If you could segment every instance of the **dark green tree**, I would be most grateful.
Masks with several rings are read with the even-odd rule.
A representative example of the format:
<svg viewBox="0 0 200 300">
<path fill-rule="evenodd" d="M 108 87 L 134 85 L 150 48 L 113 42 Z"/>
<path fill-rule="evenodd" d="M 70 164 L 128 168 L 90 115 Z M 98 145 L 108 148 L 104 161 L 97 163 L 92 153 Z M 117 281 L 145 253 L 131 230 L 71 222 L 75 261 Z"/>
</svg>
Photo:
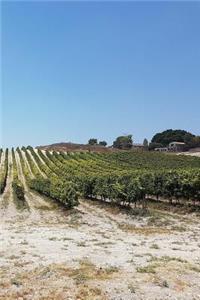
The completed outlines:
<svg viewBox="0 0 200 300">
<path fill-rule="evenodd" d="M 160 143 L 151 142 L 149 145 L 149 150 L 154 150 L 155 148 L 159 148 L 164 146 Z"/>
<path fill-rule="evenodd" d="M 101 141 L 100 140 L 99 145 L 103 146 L 107 146 L 107 142 L 105 141 Z"/>
<path fill-rule="evenodd" d="M 170 145 L 168 144 L 175 141 L 178 142 L 184 142 L 187 144 L 189 144 L 195 136 L 192 134 L 184 130 L 175 130 L 169 129 L 159 133 L 155 134 L 153 137 L 151 142 L 154 143 L 158 143 L 162 145 L 164 147 Z"/>
<path fill-rule="evenodd" d="M 128 135 L 124 136 L 121 136 L 117 137 L 115 141 L 113 143 L 113 147 L 115 148 L 127 150 L 132 148 L 133 144 L 133 142 L 132 135 Z"/>
<path fill-rule="evenodd" d="M 143 142 L 143 145 L 145 149 L 147 149 L 149 145 L 148 140 L 145 138 Z"/>
<path fill-rule="evenodd" d="M 90 140 L 89 138 L 88 144 L 91 145 L 97 145 L 97 141 L 98 142 L 96 138 L 91 138 Z"/>
</svg>

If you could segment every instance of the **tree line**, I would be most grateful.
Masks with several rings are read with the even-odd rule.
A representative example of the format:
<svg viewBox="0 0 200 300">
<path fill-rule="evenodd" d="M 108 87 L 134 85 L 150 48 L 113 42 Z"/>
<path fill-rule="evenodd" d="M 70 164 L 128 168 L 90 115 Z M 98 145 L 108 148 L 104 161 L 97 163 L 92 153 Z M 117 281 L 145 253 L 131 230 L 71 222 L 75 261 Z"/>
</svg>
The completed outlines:
<svg viewBox="0 0 200 300">
<path fill-rule="evenodd" d="M 185 146 L 184 150 L 188 150 L 191 148 L 200 147 L 200 136 L 197 136 L 187 131 L 178 129 L 178 130 L 169 129 L 162 132 L 158 133 L 157 133 L 153 136 L 150 143 L 148 141 L 145 137 L 143 143 L 143 149 L 146 150 L 154 150 L 155 148 L 164 147 L 168 147 L 169 143 L 174 142 L 184 142 Z M 126 150 L 130 150 L 134 145 L 133 141 L 133 137 L 130 133 L 129 135 L 125 135 L 119 136 L 113 141 L 112 147 L 117 149 Z M 95 138 L 91 138 L 88 142 L 89 145 L 94 145 L 98 146 L 99 145 L 104 146 L 108 145 L 106 141 L 102 141 L 98 142 L 99 141 Z"/>
</svg>

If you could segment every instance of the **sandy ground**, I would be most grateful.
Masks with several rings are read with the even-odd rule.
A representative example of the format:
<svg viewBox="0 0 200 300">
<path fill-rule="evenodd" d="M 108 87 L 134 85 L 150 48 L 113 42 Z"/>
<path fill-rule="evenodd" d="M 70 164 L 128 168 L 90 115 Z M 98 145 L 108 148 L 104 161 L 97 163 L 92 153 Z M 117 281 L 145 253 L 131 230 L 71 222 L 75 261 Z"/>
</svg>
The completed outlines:
<svg viewBox="0 0 200 300">
<path fill-rule="evenodd" d="M 183 155 L 187 155 L 192 156 L 200 157 L 200 152 L 184 152 L 179 154 Z"/>
<path fill-rule="evenodd" d="M 46 199 L 28 189 L 24 180 L 19 163 L 19 158 L 17 157 L 20 177 L 25 186 L 27 200 L 23 203 L 19 203 L 12 194 L 11 183 L 11 172 L 9 172 L 8 182 L 5 193 L 1 196 L 0 207 L 0 299 L 39 300 L 56 299 L 63 300 L 115 300 L 142 299 L 161 300 L 172 299 L 185 300 L 200 299 L 200 226 L 199 217 L 193 214 L 181 215 L 152 208 L 147 215 L 135 215 L 96 201 L 82 200 L 77 208 L 68 211 L 50 199 Z"/>
</svg>

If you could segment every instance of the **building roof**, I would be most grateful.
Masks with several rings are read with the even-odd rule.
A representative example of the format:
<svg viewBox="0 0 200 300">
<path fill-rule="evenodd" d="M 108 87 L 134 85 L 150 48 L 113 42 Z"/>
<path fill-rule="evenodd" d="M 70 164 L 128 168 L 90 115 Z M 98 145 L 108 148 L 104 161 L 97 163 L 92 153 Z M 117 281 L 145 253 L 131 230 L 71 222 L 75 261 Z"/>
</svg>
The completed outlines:
<svg viewBox="0 0 200 300">
<path fill-rule="evenodd" d="M 186 144 L 183 142 L 178 142 L 174 141 L 174 142 L 169 143 L 169 145 L 173 144 L 184 145 Z"/>
</svg>

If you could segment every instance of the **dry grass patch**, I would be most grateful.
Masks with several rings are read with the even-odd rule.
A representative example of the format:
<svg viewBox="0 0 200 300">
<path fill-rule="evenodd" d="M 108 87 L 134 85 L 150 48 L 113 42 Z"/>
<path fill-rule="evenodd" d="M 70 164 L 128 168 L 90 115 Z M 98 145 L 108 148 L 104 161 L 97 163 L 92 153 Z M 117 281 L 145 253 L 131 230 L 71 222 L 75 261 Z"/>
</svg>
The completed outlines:
<svg viewBox="0 0 200 300">
<path fill-rule="evenodd" d="M 149 236 L 147 235 L 162 234 L 170 234 L 172 233 L 171 230 L 170 230 L 166 228 L 146 227 L 148 226 L 142 227 L 137 227 L 133 225 L 124 223 L 120 223 L 122 224 L 118 224 L 119 228 L 122 230 L 126 232 L 130 232 L 132 233 L 144 235 Z"/>
<path fill-rule="evenodd" d="M 96 287 L 89 287 L 88 285 L 84 284 L 83 286 L 79 288 L 77 293 L 76 295 L 76 299 L 79 300 L 105 300 L 107 299 L 105 295 L 102 291 L 102 290 Z"/>
<path fill-rule="evenodd" d="M 200 272 L 200 268 L 191 264 L 186 260 L 184 260 L 178 257 L 162 256 L 161 258 L 152 256 L 149 260 L 150 263 L 146 266 L 140 267 L 136 269 L 138 273 L 144 273 L 148 275 L 147 281 L 151 280 L 150 281 L 155 284 L 161 287 L 166 288 L 170 287 L 175 290 L 179 292 L 183 291 L 191 284 L 187 281 L 183 280 L 182 276 L 186 274 L 190 274 L 192 272 Z"/>
<path fill-rule="evenodd" d="M 160 269 L 164 267 L 165 270 L 172 271 L 179 269 L 185 270 L 185 268 L 186 266 L 189 270 L 190 268 L 190 264 L 185 260 L 180 259 L 180 258 L 165 256 L 160 257 L 156 257 L 152 256 L 149 260 L 149 261 L 151 263 L 146 266 L 137 268 L 137 272 L 142 273 L 150 273 L 155 274 L 158 268 L 159 269 Z M 182 268 L 182 264 L 184 264 L 184 269 Z M 181 263 L 181 267 L 180 265 Z"/>
<path fill-rule="evenodd" d="M 107 242 L 98 242 L 93 245 L 98 246 L 102 246 L 106 247 L 116 244 L 110 241 Z"/>
<path fill-rule="evenodd" d="M 105 280 L 110 278 L 115 274 L 118 272 L 118 268 L 116 267 L 111 266 L 106 268 L 98 268 L 92 263 L 88 260 L 86 259 L 82 259 L 84 260 L 79 261 L 79 268 L 73 269 L 68 269 L 67 274 L 68 272 L 68 276 L 74 279 L 77 285 L 85 283 L 87 281 L 95 279 L 100 280 Z"/>
</svg>

